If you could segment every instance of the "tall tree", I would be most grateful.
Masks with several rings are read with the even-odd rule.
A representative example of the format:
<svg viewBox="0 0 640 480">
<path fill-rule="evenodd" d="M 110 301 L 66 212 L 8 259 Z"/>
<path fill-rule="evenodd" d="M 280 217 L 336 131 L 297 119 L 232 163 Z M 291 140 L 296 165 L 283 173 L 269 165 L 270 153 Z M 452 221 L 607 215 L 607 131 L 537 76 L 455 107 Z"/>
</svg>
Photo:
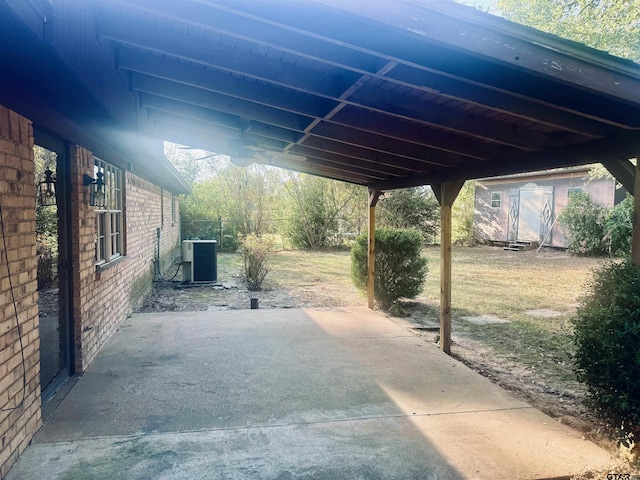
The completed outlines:
<svg viewBox="0 0 640 480">
<path fill-rule="evenodd" d="M 385 193 L 380 202 L 378 209 L 379 213 L 380 225 L 395 228 L 410 228 L 419 230 L 422 234 L 425 242 L 430 243 L 437 241 L 436 237 L 439 230 L 439 205 L 437 200 L 429 187 L 415 187 L 393 190 Z"/>
<path fill-rule="evenodd" d="M 495 12 L 512 21 L 539 29 L 610 53 L 614 55 L 640 62 L 640 36 L 637 31 L 640 26 L 640 0 L 498 0 Z"/>
<path fill-rule="evenodd" d="M 295 247 L 302 248 L 317 249 L 341 245 L 344 233 L 359 233 L 365 222 L 367 195 L 366 188 L 323 178 L 289 172 L 284 174 L 282 184 L 286 190 L 288 202 L 288 215 L 287 235 Z"/>
</svg>

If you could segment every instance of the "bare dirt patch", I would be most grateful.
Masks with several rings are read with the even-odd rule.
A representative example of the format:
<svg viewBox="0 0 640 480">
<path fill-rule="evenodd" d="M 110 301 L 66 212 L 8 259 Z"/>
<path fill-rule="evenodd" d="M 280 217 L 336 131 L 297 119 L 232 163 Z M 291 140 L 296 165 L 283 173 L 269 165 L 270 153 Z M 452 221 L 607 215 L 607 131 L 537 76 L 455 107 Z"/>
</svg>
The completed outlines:
<svg viewBox="0 0 640 480">
<path fill-rule="evenodd" d="M 269 274 L 261 291 L 251 292 L 245 288 L 240 280 L 241 265 L 239 255 L 226 253 L 218 254 L 218 284 L 184 287 L 179 280 L 172 282 L 162 281 L 156 282 L 150 295 L 146 297 L 138 312 L 199 311 L 229 309 L 248 309 L 252 298 L 258 299 L 259 308 L 326 308 L 362 305 L 363 298 L 351 283 L 349 275 L 350 263 L 349 251 L 311 252 L 286 251 L 276 254 L 273 259 L 272 270 Z M 182 278 L 179 271 L 177 278 Z"/>
</svg>

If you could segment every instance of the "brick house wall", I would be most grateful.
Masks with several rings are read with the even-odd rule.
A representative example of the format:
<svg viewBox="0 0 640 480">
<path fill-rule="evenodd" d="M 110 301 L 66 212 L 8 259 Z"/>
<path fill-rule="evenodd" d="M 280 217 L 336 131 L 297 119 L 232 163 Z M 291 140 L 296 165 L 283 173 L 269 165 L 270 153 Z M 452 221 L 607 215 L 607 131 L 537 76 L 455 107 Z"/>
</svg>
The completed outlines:
<svg viewBox="0 0 640 480">
<path fill-rule="evenodd" d="M 34 184 L 33 126 L 29 120 L 0 105 L 0 200 L 6 245 L 0 241 L 0 479 L 4 477 L 41 426 L 40 346 L 37 281 L 36 226 L 36 194 Z M 89 190 L 83 183 L 83 174 L 94 174 L 94 156 L 86 149 L 72 145 L 70 149 L 71 193 L 71 243 L 74 361 L 76 373 L 83 372 L 123 321 L 129 316 L 151 289 L 156 274 L 157 228 L 161 226 L 160 257 L 161 268 L 168 267 L 179 252 L 180 227 L 178 217 L 178 199 L 174 199 L 176 222 L 172 221 L 172 194 L 129 171 L 124 172 L 124 256 L 99 272 L 95 266 L 96 215 L 89 203 Z M 18 334 L 13 297 L 22 336 Z M 11 284 L 7 268 L 7 257 L 10 266 Z M 22 363 L 22 351 L 24 355 L 24 371 Z"/>
<path fill-rule="evenodd" d="M 32 122 L 0 105 L 0 200 L 6 245 L 0 239 L 0 296 L 1 302 L 0 319 L 0 478 L 4 478 L 8 470 L 25 448 L 41 424 L 40 384 L 39 380 L 40 366 L 37 294 L 37 267 L 35 225 L 35 203 L 33 141 Z M 23 370 L 21 348 L 14 308 L 14 300 L 19 322 L 26 369 Z M 11 276 L 7 270 L 7 258 Z"/>
<path fill-rule="evenodd" d="M 74 269 L 73 273 L 74 293 L 74 324 L 75 364 L 77 373 L 84 371 L 118 327 L 133 311 L 151 289 L 155 274 L 155 262 L 157 254 L 157 228 L 162 228 L 160 247 L 161 266 L 170 264 L 178 251 L 179 239 L 179 222 L 171 224 L 171 212 L 162 227 L 163 204 L 166 215 L 167 196 L 170 205 L 172 194 L 165 192 L 163 197 L 161 188 L 129 172 L 125 172 L 124 240 L 125 255 L 117 262 L 100 271 L 96 271 L 95 260 L 96 214 L 89 204 L 88 189 L 82 185 L 83 174 L 93 175 L 93 156 L 89 151 L 76 146 L 72 151 L 72 214 L 72 225 Z"/>
</svg>

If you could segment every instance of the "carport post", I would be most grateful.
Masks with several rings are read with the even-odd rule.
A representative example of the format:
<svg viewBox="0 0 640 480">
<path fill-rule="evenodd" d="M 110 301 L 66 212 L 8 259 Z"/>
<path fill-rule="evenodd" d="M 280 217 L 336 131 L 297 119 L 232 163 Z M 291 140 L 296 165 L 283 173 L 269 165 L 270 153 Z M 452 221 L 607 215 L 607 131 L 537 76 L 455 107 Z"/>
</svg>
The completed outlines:
<svg viewBox="0 0 640 480">
<path fill-rule="evenodd" d="M 634 265 L 640 265 L 640 155 L 639 155 L 636 162 L 634 178 L 634 202 L 632 222 L 633 222 L 631 255 L 631 260 Z"/>
<path fill-rule="evenodd" d="M 369 198 L 368 235 L 368 269 L 367 286 L 368 308 L 373 310 L 374 306 L 375 269 L 375 210 L 378 200 L 382 193 L 380 190 L 369 190 Z"/>
<path fill-rule="evenodd" d="M 441 350 L 447 354 L 450 354 L 451 338 L 451 269 L 452 262 L 451 239 L 451 229 L 452 205 L 461 189 L 465 181 L 458 181 L 456 182 L 446 182 L 432 185 L 432 189 L 440 204 L 441 210 L 441 276 L 440 287 L 441 291 L 440 300 L 440 342 Z"/>
</svg>

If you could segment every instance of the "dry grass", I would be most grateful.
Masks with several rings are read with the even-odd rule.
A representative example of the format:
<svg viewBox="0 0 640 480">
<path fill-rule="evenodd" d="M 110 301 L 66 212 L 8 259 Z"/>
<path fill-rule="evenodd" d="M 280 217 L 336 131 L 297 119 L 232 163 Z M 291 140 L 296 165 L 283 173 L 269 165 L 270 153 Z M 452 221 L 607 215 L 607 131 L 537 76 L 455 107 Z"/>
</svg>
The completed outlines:
<svg viewBox="0 0 640 480">
<path fill-rule="evenodd" d="M 330 307 L 365 305 L 366 301 L 363 296 L 351 283 L 350 274 L 351 263 L 349 251 L 324 251 L 320 252 L 306 251 L 280 251 L 271 258 L 271 271 L 265 281 L 265 289 L 269 290 L 282 289 L 305 306 Z M 241 267 L 240 255 L 234 254 L 220 254 L 218 259 L 219 263 L 219 280 L 224 283 L 227 279 L 237 275 Z"/>
<path fill-rule="evenodd" d="M 532 321 L 537 321 L 522 311 L 546 308 L 569 314 L 574 312 L 577 301 L 590 277 L 591 270 L 601 264 L 602 260 L 571 256 L 565 252 L 549 251 L 508 252 L 496 247 L 478 247 L 474 248 L 454 248 L 453 253 L 452 278 L 452 300 L 454 313 L 467 315 L 476 314 L 489 314 L 512 320 L 526 319 Z M 439 300 L 439 286 L 440 264 L 438 248 L 429 248 L 424 251 L 429 260 L 429 274 L 423 297 L 430 302 L 437 304 Z M 552 328 L 558 322 L 541 319 L 540 322 Z"/>
</svg>

